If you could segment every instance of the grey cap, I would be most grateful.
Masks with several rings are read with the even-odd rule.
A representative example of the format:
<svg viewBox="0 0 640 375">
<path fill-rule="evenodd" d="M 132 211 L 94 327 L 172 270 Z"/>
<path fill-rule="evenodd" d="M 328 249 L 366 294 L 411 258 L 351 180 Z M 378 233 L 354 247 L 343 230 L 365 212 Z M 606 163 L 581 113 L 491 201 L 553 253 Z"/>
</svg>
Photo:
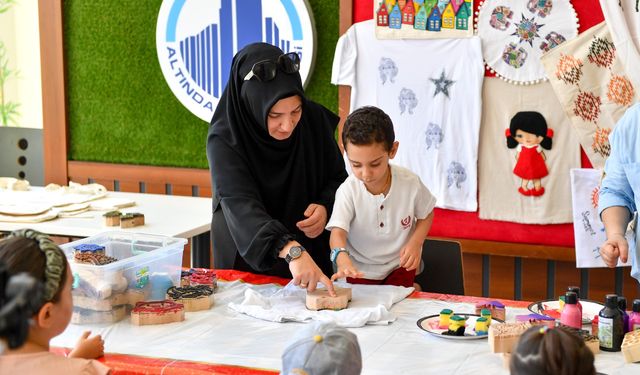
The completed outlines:
<svg viewBox="0 0 640 375">
<path fill-rule="evenodd" d="M 317 322 L 308 325 L 299 332 L 294 339 L 285 349 L 282 356 L 282 370 L 281 375 L 360 375 L 362 368 L 362 358 L 357 336 L 345 328 L 337 327 L 335 323 Z"/>
</svg>

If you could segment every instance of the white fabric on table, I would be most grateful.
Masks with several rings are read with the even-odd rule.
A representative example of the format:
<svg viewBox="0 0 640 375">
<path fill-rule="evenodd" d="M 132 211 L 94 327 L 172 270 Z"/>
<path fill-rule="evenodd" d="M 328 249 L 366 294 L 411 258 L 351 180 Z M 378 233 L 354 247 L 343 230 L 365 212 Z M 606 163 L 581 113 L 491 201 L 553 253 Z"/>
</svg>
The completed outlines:
<svg viewBox="0 0 640 375">
<path fill-rule="evenodd" d="M 334 321 L 338 326 L 347 327 L 359 327 L 369 324 L 388 324 L 396 320 L 395 315 L 389 311 L 392 305 L 407 297 L 415 289 L 398 286 L 385 285 L 377 286 L 368 285 L 334 284 L 340 287 L 347 287 L 352 288 L 352 300 L 349 304 L 347 309 L 337 311 L 329 310 L 312 311 L 307 309 L 305 303 L 307 290 L 294 285 L 291 281 L 287 286 L 273 293 L 269 292 L 261 292 L 249 287 L 245 292 L 243 301 L 239 303 L 229 303 L 229 309 L 263 320 L 278 322 L 286 322 L 290 321 L 305 322 L 313 320 L 324 321 Z"/>
</svg>

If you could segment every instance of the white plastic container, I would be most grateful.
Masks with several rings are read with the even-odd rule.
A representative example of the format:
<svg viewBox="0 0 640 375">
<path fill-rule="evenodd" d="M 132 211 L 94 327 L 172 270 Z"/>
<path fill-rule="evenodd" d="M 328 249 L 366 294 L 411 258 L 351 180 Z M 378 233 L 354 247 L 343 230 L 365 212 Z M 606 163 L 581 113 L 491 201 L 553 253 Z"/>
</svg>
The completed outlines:
<svg viewBox="0 0 640 375">
<path fill-rule="evenodd" d="M 73 298 L 74 310 L 71 323 L 80 324 L 111 323 L 123 319 L 135 303 L 140 301 L 165 299 L 166 290 L 172 285 L 179 285 L 182 265 L 182 256 L 187 239 L 114 231 L 103 233 L 60 246 L 67 256 L 74 278 Z M 74 259 L 74 248 L 82 244 L 93 244 L 103 246 L 105 256 L 117 258 L 115 262 L 103 265 L 76 263 Z"/>
</svg>

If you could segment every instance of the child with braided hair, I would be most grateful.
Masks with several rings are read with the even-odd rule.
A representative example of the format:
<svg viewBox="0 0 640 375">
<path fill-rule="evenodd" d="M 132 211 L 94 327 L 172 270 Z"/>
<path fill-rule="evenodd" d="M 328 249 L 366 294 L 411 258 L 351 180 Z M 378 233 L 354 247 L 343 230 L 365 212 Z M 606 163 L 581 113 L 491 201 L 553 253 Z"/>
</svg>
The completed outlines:
<svg viewBox="0 0 640 375">
<path fill-rule="evenodd" d="M 533 326 L 522 334 L 511 357 L 510 364 L 510 374 L 515 375 L 596 375 L 593 353 L 585 344 L 583 339 L 573 332 L 560 326 L 555 328 L 549 328 L 545 326 Z"/>
<path fill-rule="evenodd" d="M 30 374 L 63 375 L 80 373 L 87 374 L 108 374 L 110 369 L 94 359 L 104 355 L 104 344 L 100 334 L 89 338 L 90 332 L 86 330 L 75 347 L 66 357 L 49 352 L 49 341 L 64 331 L 69 323 L 73 309 L 71 292 L 73 279 L 69 265 L 63 252 L 48 236 L 33 230 L 26 229 L 12 232 L 7 239 L 0 241 L 0 262 L 6 266 L 10 275 L 25 273 L 39 281 L 42 292 L 42 298 L 34 303 L 35 312 L 32 316 L 4 317 L 24 322 L 28 320 L 28 332 L 24 341 L 24 335 L 17 334 L 15 329 L 0 330 L 0 374 Z M 5 301 L 5 289 L 0 287 L 0 301 Z"/>
</svg>

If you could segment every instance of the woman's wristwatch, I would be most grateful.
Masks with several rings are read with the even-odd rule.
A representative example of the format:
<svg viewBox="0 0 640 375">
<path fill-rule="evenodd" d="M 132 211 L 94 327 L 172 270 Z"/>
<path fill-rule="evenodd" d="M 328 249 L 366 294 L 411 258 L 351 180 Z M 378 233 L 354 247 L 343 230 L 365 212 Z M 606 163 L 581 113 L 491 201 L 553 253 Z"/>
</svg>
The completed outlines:
<svg viewBox="0 0 640 375">
<path fill-rule="evenodd" d="M 288 251 L 284 258 L 287 263 L 289 263 L 294 260 L 298 258 L 302 255 L 302 252 L 307 250 L 302 246 L 298 246 L 292 246 Z"/>
<path fill-rule="evenodd" d="M 333 264 L 336 265 L 336 261 L 338 256 L 341 252 L 345 252 L 348 256 L 349 255 L 349 251 L 345 248 L 342 247 L 338 248 L 334 248 L 331 250 L 330 259 Z"/>
</svg>

